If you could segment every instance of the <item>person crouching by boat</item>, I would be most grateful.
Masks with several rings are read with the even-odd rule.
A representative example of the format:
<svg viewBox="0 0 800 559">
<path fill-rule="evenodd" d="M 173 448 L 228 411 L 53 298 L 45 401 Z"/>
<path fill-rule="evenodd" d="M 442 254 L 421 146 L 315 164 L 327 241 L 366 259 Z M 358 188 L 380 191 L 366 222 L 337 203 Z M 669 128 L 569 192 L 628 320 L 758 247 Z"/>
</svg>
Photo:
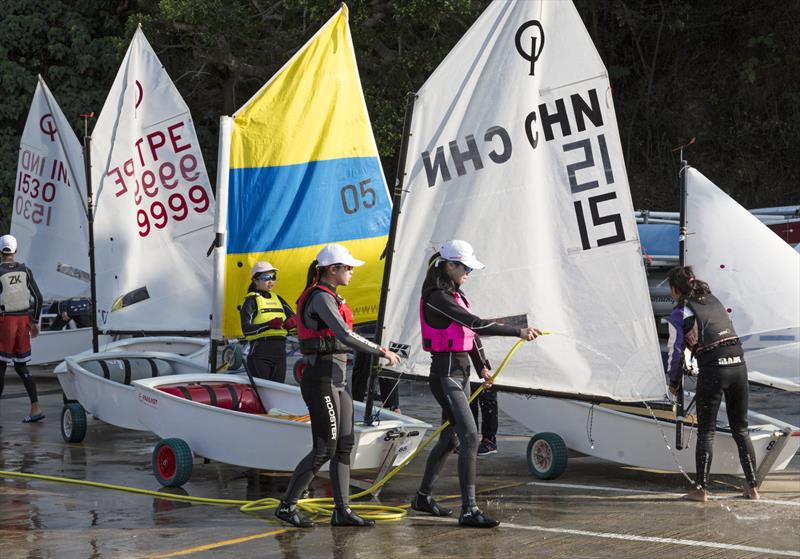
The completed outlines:
<svg viewBox="0 0 800 559">
<path fill-rule="evenodd" d="M 441 250 L 430 259 L 420 298 L 420 317 L 423 349 L 432 355 L 429 384 L 432 393 L 442 408 L 443 416 L 450 424 L 441 434 L 428 458 L 421 483 L 410 508 L 437 516 L 451 516 L 452 510 L 440 507 L 432 497 L 433 486 L 452 450 L 459 444 L 458 469 L 462 501 L 459 525 L 470 527 L 493 527 L 500 523 L 486 515 L 477 506 L 475 492 L 476 460 L 480 437 L 468 402 L 469 390 L 470 360 L 487 387 L 491 386 L 490 364 L 484 353 L 479 335 L 519 337 L 525 340 L 532 340 L 541 335 L 541 330 L 532 327 L 521 329 L 482 319 L 472 313 L 471 304 L 461 290 L 471 271 L 485 267 L 476 257 L 470 244 L 460 239 L 446 242 Z"/>
<path fill-rule="evenodd" d="M 241 327 L 246 340 L 251 344 L 246 362 L 247 369 L 254 377 L 284 383 L 287 365 L 286 348 L 286 337 L 289 331 L 296 328 L 296 316 L 290 305 L 279 295 L 273 292 L 278 270 L 268 262 L 260 261 L 254 264 L 251 271 L 251 283 L 240 309 Z"/>
<path fill-rule="evenodd" d="M 708 486 L 717 416 L 723 395 L 726 402 L 726 409 L 732 435 L 738 448 L 740 462 L 746 479 L 745 497 L 758 500 L 755 453 L 748 430 L 748 379 L 742 346 L 724 305 L 711 293 L 708 284 L 695 278 L 692 268 L 679 266 L 669 270 L 668 279 L 672 298 L 677 303 L 669 317 L 668 374 L 671 394 L 677 394 L 682 388 L 682 359 L 685 347 L 689 349 L 698 362 L 699 371 L 696 396 L 698 421 L 696 452 L 696 485 L 685 497 L 690 500 L 705 502 L 708 498 Z"/>
<path fill-rule="evenodd" d="M 300 496 L 323 465 L 330 459 L 330 476 L 333 489 L 335 508 L 330 522 L 335 526 L 372 526 L 374 521 L 361 518 L 348 507 L 351 451 L 355 442 L 352 399 L 346 388 L 347 352 L 354 350 L 386 358 L 392 366 L 400 362 L 399 356 L 354 333 L 352 327 L 352 312 L 335 290 L 350 283 L 354 268 L 365 264 L 352 256 L 343 245 L 331 244 L 323 248 L 309 268 L 306 288 L 298 300 L 298 336 L 302 353 L 307 356 L 309 363 L 302 377 L 301 392 L 310 412 L 313 449 L 297 465 L 284 496 L 275 512 L 276 517 L 298 527 L 312 527 L 312 522 L 301 514 L 296 505 Z"/>
<path fill-rule="evenodd" d="M 15 370 L 22 381 L 30 401 L 30 413 L 22 421 L 26 423 L 36 422 L 46 418 L 39 403 L 35 382 L 28 369 L 26 364 L 31 358 L 31 338 L 39 335 L 38 324 L 42 309 L 43 298 L 30 269 L 20 262 L 14 262 L 18 244 L 14 236 L 6 234 L 0 237 L 0 395 L 2 395 L 6 370 L 9 363 L 13 363 Z"/>
</svg>

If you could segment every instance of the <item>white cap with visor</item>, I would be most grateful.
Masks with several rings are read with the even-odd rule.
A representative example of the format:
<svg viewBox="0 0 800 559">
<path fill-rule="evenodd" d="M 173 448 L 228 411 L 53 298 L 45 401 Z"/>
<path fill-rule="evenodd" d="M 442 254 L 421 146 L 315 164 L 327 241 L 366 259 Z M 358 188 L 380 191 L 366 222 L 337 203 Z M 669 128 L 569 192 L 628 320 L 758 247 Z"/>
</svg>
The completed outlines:
<svg viewBox="0 0 800 559">
<path fill-rule="evenodd" d="M 477 270 L 485 268 L 485 265 L 478 260 L 475 256 L 473 247 L 468 242 L 461 240 L 450 240 L 443 245 L 440 251 L 441 258 L 448 261 L 459 262 L 465 266 Z"/>
<path fill-rule="evenodd" d="M 364 262 L 353 257 L 347 248 L 339 244 L 329 244 L 319 251 L 316 258 L 318 262 L 318 267 L 324 267 L 336 264 L 348 265 L 355 267 L 362 266 Z"/>
</svg>

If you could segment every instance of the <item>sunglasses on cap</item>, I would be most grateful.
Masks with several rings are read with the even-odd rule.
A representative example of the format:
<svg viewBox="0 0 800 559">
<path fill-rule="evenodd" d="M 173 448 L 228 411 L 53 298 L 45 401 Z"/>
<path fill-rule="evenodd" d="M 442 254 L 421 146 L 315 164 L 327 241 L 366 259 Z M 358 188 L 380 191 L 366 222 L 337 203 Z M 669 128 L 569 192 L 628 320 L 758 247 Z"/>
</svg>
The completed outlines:
<svg viewBox="0 0 800 559">
<path fill-rule="evenodd" d="M 265 273 L 254 277 L 255 280 L 260 281 L 275 281 L 277 278 L 277 274 L 274 272 L 270 273 Z"/>
</svg>

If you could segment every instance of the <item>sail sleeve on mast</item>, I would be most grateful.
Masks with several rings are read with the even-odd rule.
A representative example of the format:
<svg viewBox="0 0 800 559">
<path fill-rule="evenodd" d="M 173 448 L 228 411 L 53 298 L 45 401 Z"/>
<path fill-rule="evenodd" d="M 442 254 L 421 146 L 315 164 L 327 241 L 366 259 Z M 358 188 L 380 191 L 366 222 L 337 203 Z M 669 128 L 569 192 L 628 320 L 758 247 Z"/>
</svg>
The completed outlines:
<svg viewBox="0 0 800 559">
<path fill-rule="evenodd" d="M 342 244 L 367 264 L 359 269 L 351 287 L 341 289 L 359 324 L 376 320 L 383 269 L 380 257 L 386 243 L 392 209 L 360 82 L 351 36 L 349 30 L 345 4 L 234 116 L 230 151 L 222 332 L 225 337 L 241 336 L 238 309 L 250 281 L 249 272 L 255 261 L 268 260 L 280 270 L 276 289 L 287 301 L 294 302 L 304 288 L 307 268 L 323 245 L 333 242 Z"/>
<path fill-rule="evenodd" d="M 572 2 L 494 2 L 489 6 L 418 92 L 409 141 L 405 186 L 390 277 L 382 342 L 390 347 L 407 348 L 409 357 L 395 371 L 418 376 L 427 376 L 430 360 L 421 350 L 418 304 L 428 257 L 450 238 L 470 241 L 488 268 L 472 273 L 464 287 L 479 316 L 526 316 L 527 322 L 555 333 L 521 348 L 497 383 L 513 390 L 626 401 L 664 398 L 666 386 L 607 72 Z M 489 358 L 501 359 L 510 343 L 502 338 L 485 338 L 484 345 Z"/>
</svg>

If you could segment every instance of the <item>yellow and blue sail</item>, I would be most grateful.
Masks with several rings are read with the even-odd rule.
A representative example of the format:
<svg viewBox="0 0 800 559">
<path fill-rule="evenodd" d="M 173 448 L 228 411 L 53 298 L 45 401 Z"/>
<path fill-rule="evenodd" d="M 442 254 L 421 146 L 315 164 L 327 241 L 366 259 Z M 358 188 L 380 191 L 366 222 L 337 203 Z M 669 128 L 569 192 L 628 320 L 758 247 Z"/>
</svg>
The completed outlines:
<svg viewBox="0 0 800 559">
<path fill-rule="evenodd" d="M 345 4 L 246 105 L 233 116 L 228 194 L 223 335 L 230 338 L 241 335 L 238 307 L 247 291 L 252 263 L 266 259 L 279 269 L 276 292 L 293 303 L 304 289 L 308 266 L 324 245 L 334 242 L 346 245 L 355 257 L 367 263 L 355 272 L 351 286 L 341 289 L 359 324 L 376 320 L 383 273 L 382 253 L 387 241 L 391 215 L 391 205 L 360 82 Z"/>
</svg>

